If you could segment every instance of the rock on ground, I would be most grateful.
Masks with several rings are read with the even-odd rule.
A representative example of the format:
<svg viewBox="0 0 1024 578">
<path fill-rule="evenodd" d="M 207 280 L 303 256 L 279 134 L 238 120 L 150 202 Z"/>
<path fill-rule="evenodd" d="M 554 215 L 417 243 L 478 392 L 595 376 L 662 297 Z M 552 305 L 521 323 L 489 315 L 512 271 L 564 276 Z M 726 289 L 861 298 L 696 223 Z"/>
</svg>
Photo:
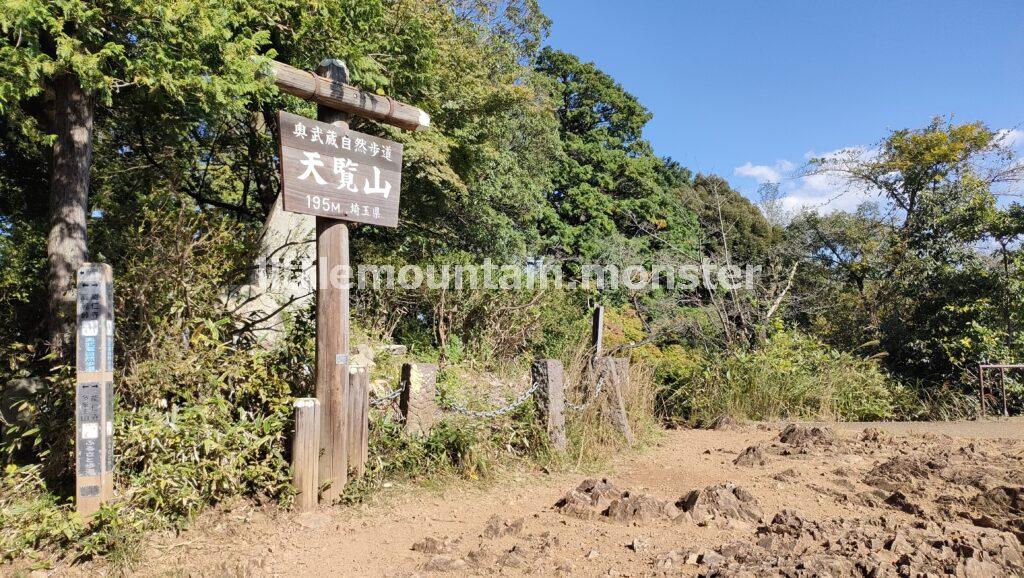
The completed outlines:
<svg viewBox="0 0 1024 578">
<path fill-rule="evenodd" d="M 967 578 L 987 576 L 1018 575 L 1024 570 L 1021 546 L 1011 534 L 995 531 L 968 531 L 942 524 L 912 524 L 898 523 L 884 517 L 865 520 L 855 519 L 811 520 L 792 510 L 782 510 L 767 524 L 757 529 L 755 543 L 735 542 L 716 549 L 722 558 L 716 558 L 705 576 L 911 576 L 952 575 Z"/>
<path fill-rule="evenodd" d="M 761 448 L 757 446 L 750 446 L 744 450 L 733 460 L 733 464 L 738 466 L 751 467 L 763 466 L 767 464 L 767 461 Z"/>
<path fill-rule="evenodd" d="M 701 490 L 693 490 L 678 502 L 677 506 L 691 519 L 699 525 L 708 525 L 712 523 L 722 526 L 737 522 L 757 523 L 761 520 L 763 513 L 756 500 L 749 492 L 731 483 L 726 483 L 707 487 Z"/>
<path fill-rule="evenodd" d="M 811 427 L 795 424 L 788 424 L 780 433 L 778 437 L 778 441 L 784 444 L 795 446 L 820 445 L 830 445 L 836 441 L 835 433 L 829 428 L 815 427 Z"/>
<path fill-rule="evenodd" d="M 601 518 L 613 522 L 632 524 L 648 523 L 656 519 L 670 519 L 676 517 L 679 513 L 675 506 L 670 502 L 647 495 L 619 488 L 607 480 L 586 479 L 577 488 L 569 492 L 554 505 L 561 514 L 586 520 Z"/>
</svg>

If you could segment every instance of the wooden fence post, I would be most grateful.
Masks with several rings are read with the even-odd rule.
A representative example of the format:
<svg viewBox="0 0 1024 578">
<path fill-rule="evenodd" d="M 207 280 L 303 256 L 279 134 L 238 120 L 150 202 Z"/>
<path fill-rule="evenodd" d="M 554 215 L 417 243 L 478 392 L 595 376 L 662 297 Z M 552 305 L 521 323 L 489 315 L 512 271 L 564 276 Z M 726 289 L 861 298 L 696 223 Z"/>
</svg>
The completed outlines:
<svg viewBox="0 0 1024 578">
<path fill-rule="evenodd" d="M 984 419 L 986 415 L 985 386 L 985 369 L 984 365 L 979 365 L 979 410 L 978 419 Z"/>
<path fill-rule="evenodd" d="M 359 434 L 360 444 L 360 460 L 357 474 L 362 477 L 365 473 L 366 465 L 368 461 L 368 453 L 369 431 L 368 432 L 370 375 L 368 367 L 364 372 L 361 387 L 361 403 L 360 401 L 361 412 L 359 421 L 361 429 Z"/>
<path fill-rule="evenodd" d="M 405 428 L 408 433 L 426 435 L 432 427 L 435 419 L 436 407 L 435 398 L 438 366 L 430 364 L 407 364 L 402 366 L 402 391 L 400 399 L 400 409 L 405 421 Z"/>
<path fill-rule="evenodd" d="M 113 499 L 113 477 L 114 461 L 113 438 L 114 409 L 113 388 L 114 315 L 112 270 L 109 265 L 97 263 L 84 263 L 77 275 L 77 298 L 76 423 L 75 444 L 76 464 L 76 511 L 85 518 L 95 514 L 103 503 Z"/>
<path fill-rule="evenodd" d="M 368 440 L 369 373 L 368 368 L 359 366 L 349 366 L 349 404 L 347 413 L 348 435 L 347 444 L 348 466 L 356 478 L 365 474 L 365 466 L 367 458 Z"/>
<path fill-rule="evenodd" d="M 629 373 L 629 360 L 625 358 L 606 358 L 603 363 L 605 400 L 605 406 L 613 424 L 623 435 L 629 445 L 635 444 L 635 438 L 628 421 L 628 416 L 623 398 L 622 391 L 628 387 Z"/>
<path fill-rule="evenodd" d="M 293 483 L 296 490 L 295 508 L 300 512 L 308 512 L 316 509 L 318 500 L 319 480 L 319 459 L 321 424 L 321 406 L 316 398 L 300 398 L 295 401 L 295 434 L 293 440 L 292 465 L 293 471 Z"/>
<path fill-rule="evenodd" d="M 1002 393 L 1003 411 L 1003 417 L 1009 417 L 1008 408 L 1007 397 L 1007 393 L 1005 379 L 1005 370 L 1004 366 L 999 368 L 1000 374 L 1000 380 Z"/>
<path fill-rule="evenodd" d="M 532 368 L 532 379 L 538 386 L 534 394 L 541 419 L 553 445 L 558 452 L 565 452 L 567 445 L 565 425 L 564 367 L 560 360 L 552 359 L 543 359 L 534 361 Z"/>
<path fill-rule="evenodd" d="M 592 316 L 592 344 L 595 350 L 593 359 L 599 359 L 603 354 L 603 318 L 604 310 L 603 306 L 597 306 L 594 310 Z"/>
</svg>

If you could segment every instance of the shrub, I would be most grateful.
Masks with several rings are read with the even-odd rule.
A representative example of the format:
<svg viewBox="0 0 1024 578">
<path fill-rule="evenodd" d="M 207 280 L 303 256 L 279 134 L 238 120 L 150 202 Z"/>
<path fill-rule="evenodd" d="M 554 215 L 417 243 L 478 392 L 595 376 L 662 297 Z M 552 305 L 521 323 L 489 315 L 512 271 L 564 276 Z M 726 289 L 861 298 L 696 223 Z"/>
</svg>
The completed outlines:
<svg viewBox="0 0 1024 578">
<path fill-rule="evenodd" d="M 51 550 L 72 540 L 82 532 L 83 525 L 70 506 L 59 504 L 57 498 L 46 490 L 38 465 L 22 467 L 8 465 L 0 482 L 0 560 L 9 560 L 41 550 Z"/>
<path fill-rule="evenodd" d="M 8 465 L 0 482 L 0 561 L 24 559 L 34 567 L 46 567 L 51 565 L 66 551 L 76 558 L 103 556 L 116 568 L 124 568 L 138 561 L 144 531 L 155 526 L 157 519 L 139 510 L 129 508 L 125 502 L 116 502 L 104 505 L 87 525 L 76 512 L 70 501 L 63 502 L 46 489 L 39 465 L 20 467 Z"/>
<path fill-rule="evenodd" d="M 889 418 L 895 414 L 894 393 L 887 376 L 873 360 L 833 350 L 814 339 L 792 331 L 774 333 L 761 348 L 718 357 L 709 356 L 699 364 L 677 362 L 660 368 L 659 373 L 666 386 L 659 399 L 660 411 L 668 418 L 705 426 L 722 415 L 758 420 L 789 418 L 812 419 L 867 420 Z"/>
<path fill-rule="evenodd" d="M 264 496 L 285 500 L 290 494 L 289 465 L 284 455 L 285 435 L 289 425 L 289 405 L 283 404 L 269 414 L 251 413 L 232 405 L 225 398 L 213 398 L 201 403 L 165 413 L 151 409 L 122 414 L 118 431 L 123 432 L 118 439 L 121 448 L 119 468 L 128 478 L 127 485 L 135 489 L 130 499 L 135 506 L 158 515 L 171 524 L 179 524 L 192 518 L 206 508 L 234 496 Z"/>
<path fill-rule="evenodd" d="M 893 388 L 896 412 L 893 418 L 903 420 L 936 420 L 945 421 L 974 418 L 978 411 L 978 402 L 977 392 L 966 392 L 957 384 L 946 383 L 938 386 L 918 381 L 906 381 Z M 1008 393 L 1013 400 L 1013 390 L 1008 379 Z"/>
</svg>

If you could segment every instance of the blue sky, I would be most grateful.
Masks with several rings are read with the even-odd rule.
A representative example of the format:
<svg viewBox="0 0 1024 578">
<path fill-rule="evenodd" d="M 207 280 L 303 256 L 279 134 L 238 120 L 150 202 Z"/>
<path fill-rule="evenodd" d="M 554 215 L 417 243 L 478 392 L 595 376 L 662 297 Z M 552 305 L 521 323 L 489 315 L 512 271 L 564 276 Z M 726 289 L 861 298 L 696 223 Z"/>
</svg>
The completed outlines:
<svg viewBox="0 0 1024 578">
<path fill-rule="evenodd" d="M 834 191 L 830 183 L 798 178 L 794 174 L 810 154 L 820 154 L 847 147 L 875 145 L 891 129 L 924 126 L 934 115 L 953 115 L 957 121 L 982 120 L 995 129 L 1008 129 L 1007 140 L 1024 149 L 1024 0 L 872 0 L 680 1 L 540 0 L 543 11 L 554 20 L 549 44 L 594 62 L 610 74 L 655 114 L 645 133 L 659 155 L 669 155 L 694 170 L 721 174 L 746 195 L 754 197 L 760 180 L 779 180 L 793 205 L 850 208 L 858 201 L 855 194 L 833 200 Z"/>
</svg>

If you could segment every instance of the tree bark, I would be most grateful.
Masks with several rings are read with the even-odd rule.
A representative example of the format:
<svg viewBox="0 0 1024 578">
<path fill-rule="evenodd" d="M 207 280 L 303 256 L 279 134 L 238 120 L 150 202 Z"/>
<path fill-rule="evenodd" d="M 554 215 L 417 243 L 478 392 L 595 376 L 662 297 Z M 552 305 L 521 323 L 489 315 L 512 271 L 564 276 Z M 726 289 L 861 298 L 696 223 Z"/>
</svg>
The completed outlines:
<svg viewBox="0 0 1024 578">
<path fill-rule="evenodd" d="M 69 345 L 73 342 L 75 314 L 75 284 L 77 269 L 88 259 L 86 229 L 94 114 L 94 101 L 92 95 L 83 88 L 78 77 L 72 73 L 65 73 L 53 78 L 54 108 L 53 132 L 56 136 L 52 153 L 49 206 L 50 226 L 47 243 L 48 269 L 48 302 L 47 321 L 49 350 L 59 359 L 65 357 Z"/>
</svg>

